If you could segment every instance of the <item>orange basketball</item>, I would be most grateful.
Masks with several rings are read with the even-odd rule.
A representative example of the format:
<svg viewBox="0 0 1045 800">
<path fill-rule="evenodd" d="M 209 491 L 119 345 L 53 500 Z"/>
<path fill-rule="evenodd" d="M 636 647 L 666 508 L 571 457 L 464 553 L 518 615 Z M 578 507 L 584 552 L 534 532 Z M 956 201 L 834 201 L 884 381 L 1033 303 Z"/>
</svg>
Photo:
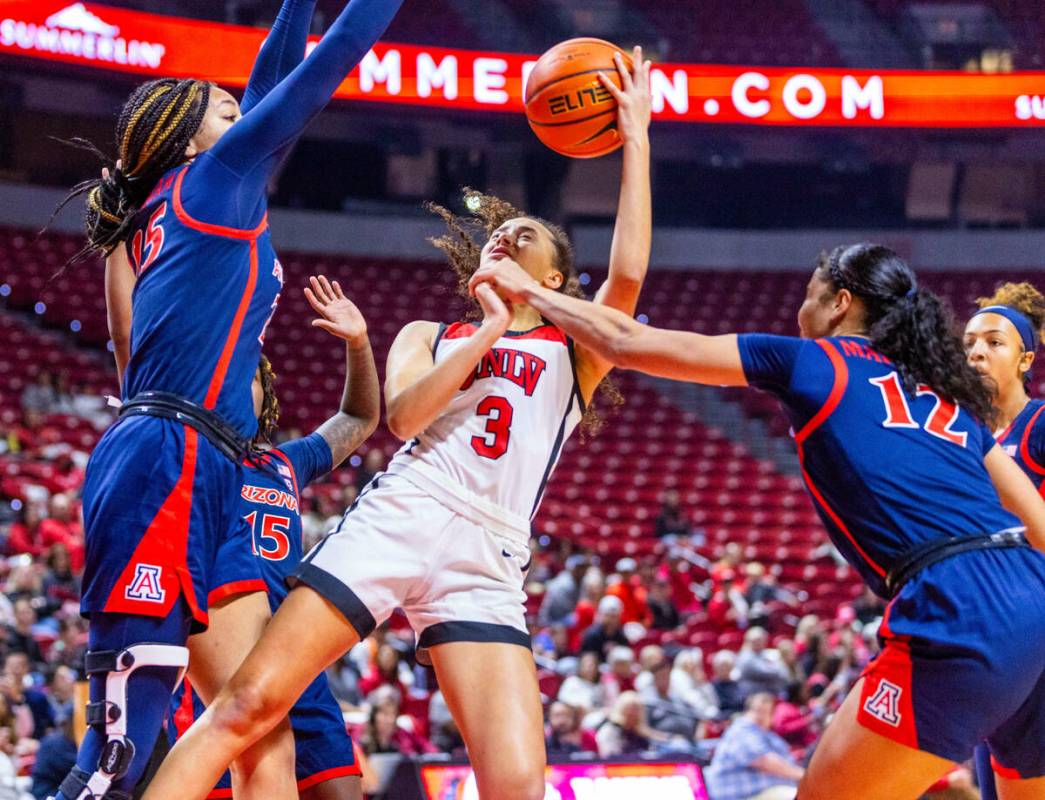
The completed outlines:
<svg viewBox="0 0 1045 800">
<path fill-rule="evenodd" d="M 598 72 L 604 72 L 619 88 L 621 81 L 613 57 L 621 49 L 610 43 L 596 38 L 576 38 L 561 43 L 548 50 L 537 62 L 526 83 L 524 97 L 527 118 L 532 129 L 543 143 L 560 154 L 578 158 L 591 158 L 601 156 L 616 150 L 622 143 L 617 131 L 617 102 L 598 79 Z M 624 53 L 625 68 L 632 69 L 632 60 Z"/>
</svg>

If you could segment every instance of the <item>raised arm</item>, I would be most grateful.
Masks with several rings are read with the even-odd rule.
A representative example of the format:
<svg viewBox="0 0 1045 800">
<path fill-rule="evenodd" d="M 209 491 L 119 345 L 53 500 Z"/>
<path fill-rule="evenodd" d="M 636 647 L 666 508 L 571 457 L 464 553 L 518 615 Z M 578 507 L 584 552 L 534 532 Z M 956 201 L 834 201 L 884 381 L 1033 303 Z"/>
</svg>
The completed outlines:
<svg viewBox="0 0 1045 800">
<path fill-rule="evenodd" d="M 308 33 L 315 6 L 317 0 L 285 0 L 256 59 L 240 105 L 242 114 L 246 114 L 285 77 L 302 62 L 307 44 Z"/>
<path fill-rule="evenodd" d="M 1035 489 L 1031 481 L 1018 465 L 1005 453 L 999 445 L 994 445 L 984 458 L 984 463 L 1004 507 L 1018 517 L 1026 527 L 1026 536 L 1031 545 L 1041 551 L 1045 552 L 1045 502 Z"/>
<path fill-rule="evenodd" d="M 310 287 L 305 289 L 306 296 L 319 317 L 312 324 L 345 341 L 346 373 L 344 388 L 339 412 L 316 428 L 331 450 L 331 469 L 336 468 L 371 435 L 376 428 L 380 417 L 380 398 L 378 377 L 364 318 L 355 305 L 346 297 L 337 281 L 330 282 L 323 276 L 310 278 Z"/>
<path fill-rule="evenodd" d="M 130 343 L 133 290 L 136 284 L 136 277 L 128 257 L 125 246 L 121 245 L 114 249 L 106 259 L 104 281 L 108 331 L 113 344 L 117 376 L 120 386 L 130 357 Z"/>
<path fill-rule="evenodd" d="M 558 292 L 543 288 L 518 265 L 507 259 L 501 259 L 481 269 L 472 277 L 471 286 L 476 292 L 484 281 L 493 284 L 500 295 L 510 301 L 529 304 L 563 330 L 579 344 L 610 365 L 639 371 L 652 375 L 710 385 L 747 385 L 740 356 L 736 335 L 711 336 L 656 328 L 638 323 L 627 314 L 609 307 L 566 296 Z"/>
<path fill-rule="evenodd" d="M 482 358 L 507 328 L 511 317 L 510 312 L 489 286 L 481 286 L 475 293 L 484 312 L 484 319 L 478 330 L 444 360 L 436 365 L 433 353 L 438 327 L 435 323 L 420 321 L 410 323 L 398 335 L 389 352 L 386 371 L 385 396 L 388 428 L 402 440 L 411 439 L 431 424 L 443 411 Z"/>
<path fill-rule="evenodd" d="M 599 79 L 618 102 L 618 132 L 624 142 L 621 184 L 607 279 L 596 293 L 595 302 L 633 315 L 648 268 L 652 233 L 650 175 L 650 147 L 648 131 L 651 117 L 650 61 L 643 61 L 641 47 L 635 47 L 633 54 L 633 71 L 629 73 L 620 55 L 614 57 L 622 83 L 621 90 L 602 73 Z"/>
<path fill-rule="evenodd" d="M 202 221 L 239 228 L 254 228 L 262 218 L 269 179 L 289 149 L 311 121 L 328 103 L 336 89 L 381 35 L 404 0 L 351 0 L 309 56 L 226 132 L 213 147 L 198 157 L 186 183 L 182 200 L 189 213 Z"/>
</svg>

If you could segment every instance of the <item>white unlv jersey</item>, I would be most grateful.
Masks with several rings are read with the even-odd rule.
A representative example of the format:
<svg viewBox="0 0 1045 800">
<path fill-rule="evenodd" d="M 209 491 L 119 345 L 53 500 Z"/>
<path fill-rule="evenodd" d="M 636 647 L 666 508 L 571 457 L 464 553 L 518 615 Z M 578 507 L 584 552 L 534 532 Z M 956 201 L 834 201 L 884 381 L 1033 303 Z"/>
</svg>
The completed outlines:
<svg viewBox="0 0 1045 800">
<path fill-rule="evenodd" d="M 421 473 L 429 489 L 434 479 L 461 501 L 493 505 L 496 510 L 506 511 L 517 520 L 528 521 L 535 513 L 565 441 L 583 416 L 583 402 L 577 382 L 572 341 L 556 326 L 545 324 L 529 331 L 504 334 L 485 355 L 440 416 L 395 455 L 388 467 L 388 473 Z M 441 326 L 433 351 L 436 364 L 445 359 L 478 329 L 470 322 Z"/>
</svg>

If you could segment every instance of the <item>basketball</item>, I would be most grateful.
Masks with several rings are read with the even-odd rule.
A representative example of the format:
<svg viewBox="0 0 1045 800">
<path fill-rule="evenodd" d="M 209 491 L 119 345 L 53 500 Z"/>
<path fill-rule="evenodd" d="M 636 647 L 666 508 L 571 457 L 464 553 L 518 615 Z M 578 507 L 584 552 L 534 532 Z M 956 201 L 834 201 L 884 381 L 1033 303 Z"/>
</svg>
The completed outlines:
<svg viewBox="0 0 1045 800">
<path fill-rule="evenodd" d="M 626 68 L 632 69 L 632 59 L 614 44 L 595 38 L 576 38 L 558 44 L 543 54 L 527 80 L 524 94 L 527 120 L 541 142 L 562 155 L 578 158 L 595 158 L 612 152 L 621 146 L 622 141 L 617 131 L 617 101 L 598 79 L 598 73 L 603 72 L 620 88 L 621 82 L 614 60 L 614 54 L 621 51 Z"/>
</svg>

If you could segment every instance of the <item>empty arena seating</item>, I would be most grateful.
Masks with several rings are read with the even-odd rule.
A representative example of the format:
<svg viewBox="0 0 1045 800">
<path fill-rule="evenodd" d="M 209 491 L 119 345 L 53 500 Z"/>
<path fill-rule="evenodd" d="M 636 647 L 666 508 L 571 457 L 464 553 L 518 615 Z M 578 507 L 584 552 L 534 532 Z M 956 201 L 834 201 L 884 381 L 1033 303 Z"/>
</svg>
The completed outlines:
<svg viewBox="0 0 1045 800">
<path fill-rule="evenodd" d="M 810 14 L 802 0 L 784 0 L 768 3 L 751 0 L 715 0 L 698 4 L 679 3 L 674 0 L 649 0 L 636 5 L 661 32 L 667 44 L 665 58 L 674 61 L 684 60 L 711 63 L 830 66 L 842 64 L 840 56 Z"/>
</svg>

